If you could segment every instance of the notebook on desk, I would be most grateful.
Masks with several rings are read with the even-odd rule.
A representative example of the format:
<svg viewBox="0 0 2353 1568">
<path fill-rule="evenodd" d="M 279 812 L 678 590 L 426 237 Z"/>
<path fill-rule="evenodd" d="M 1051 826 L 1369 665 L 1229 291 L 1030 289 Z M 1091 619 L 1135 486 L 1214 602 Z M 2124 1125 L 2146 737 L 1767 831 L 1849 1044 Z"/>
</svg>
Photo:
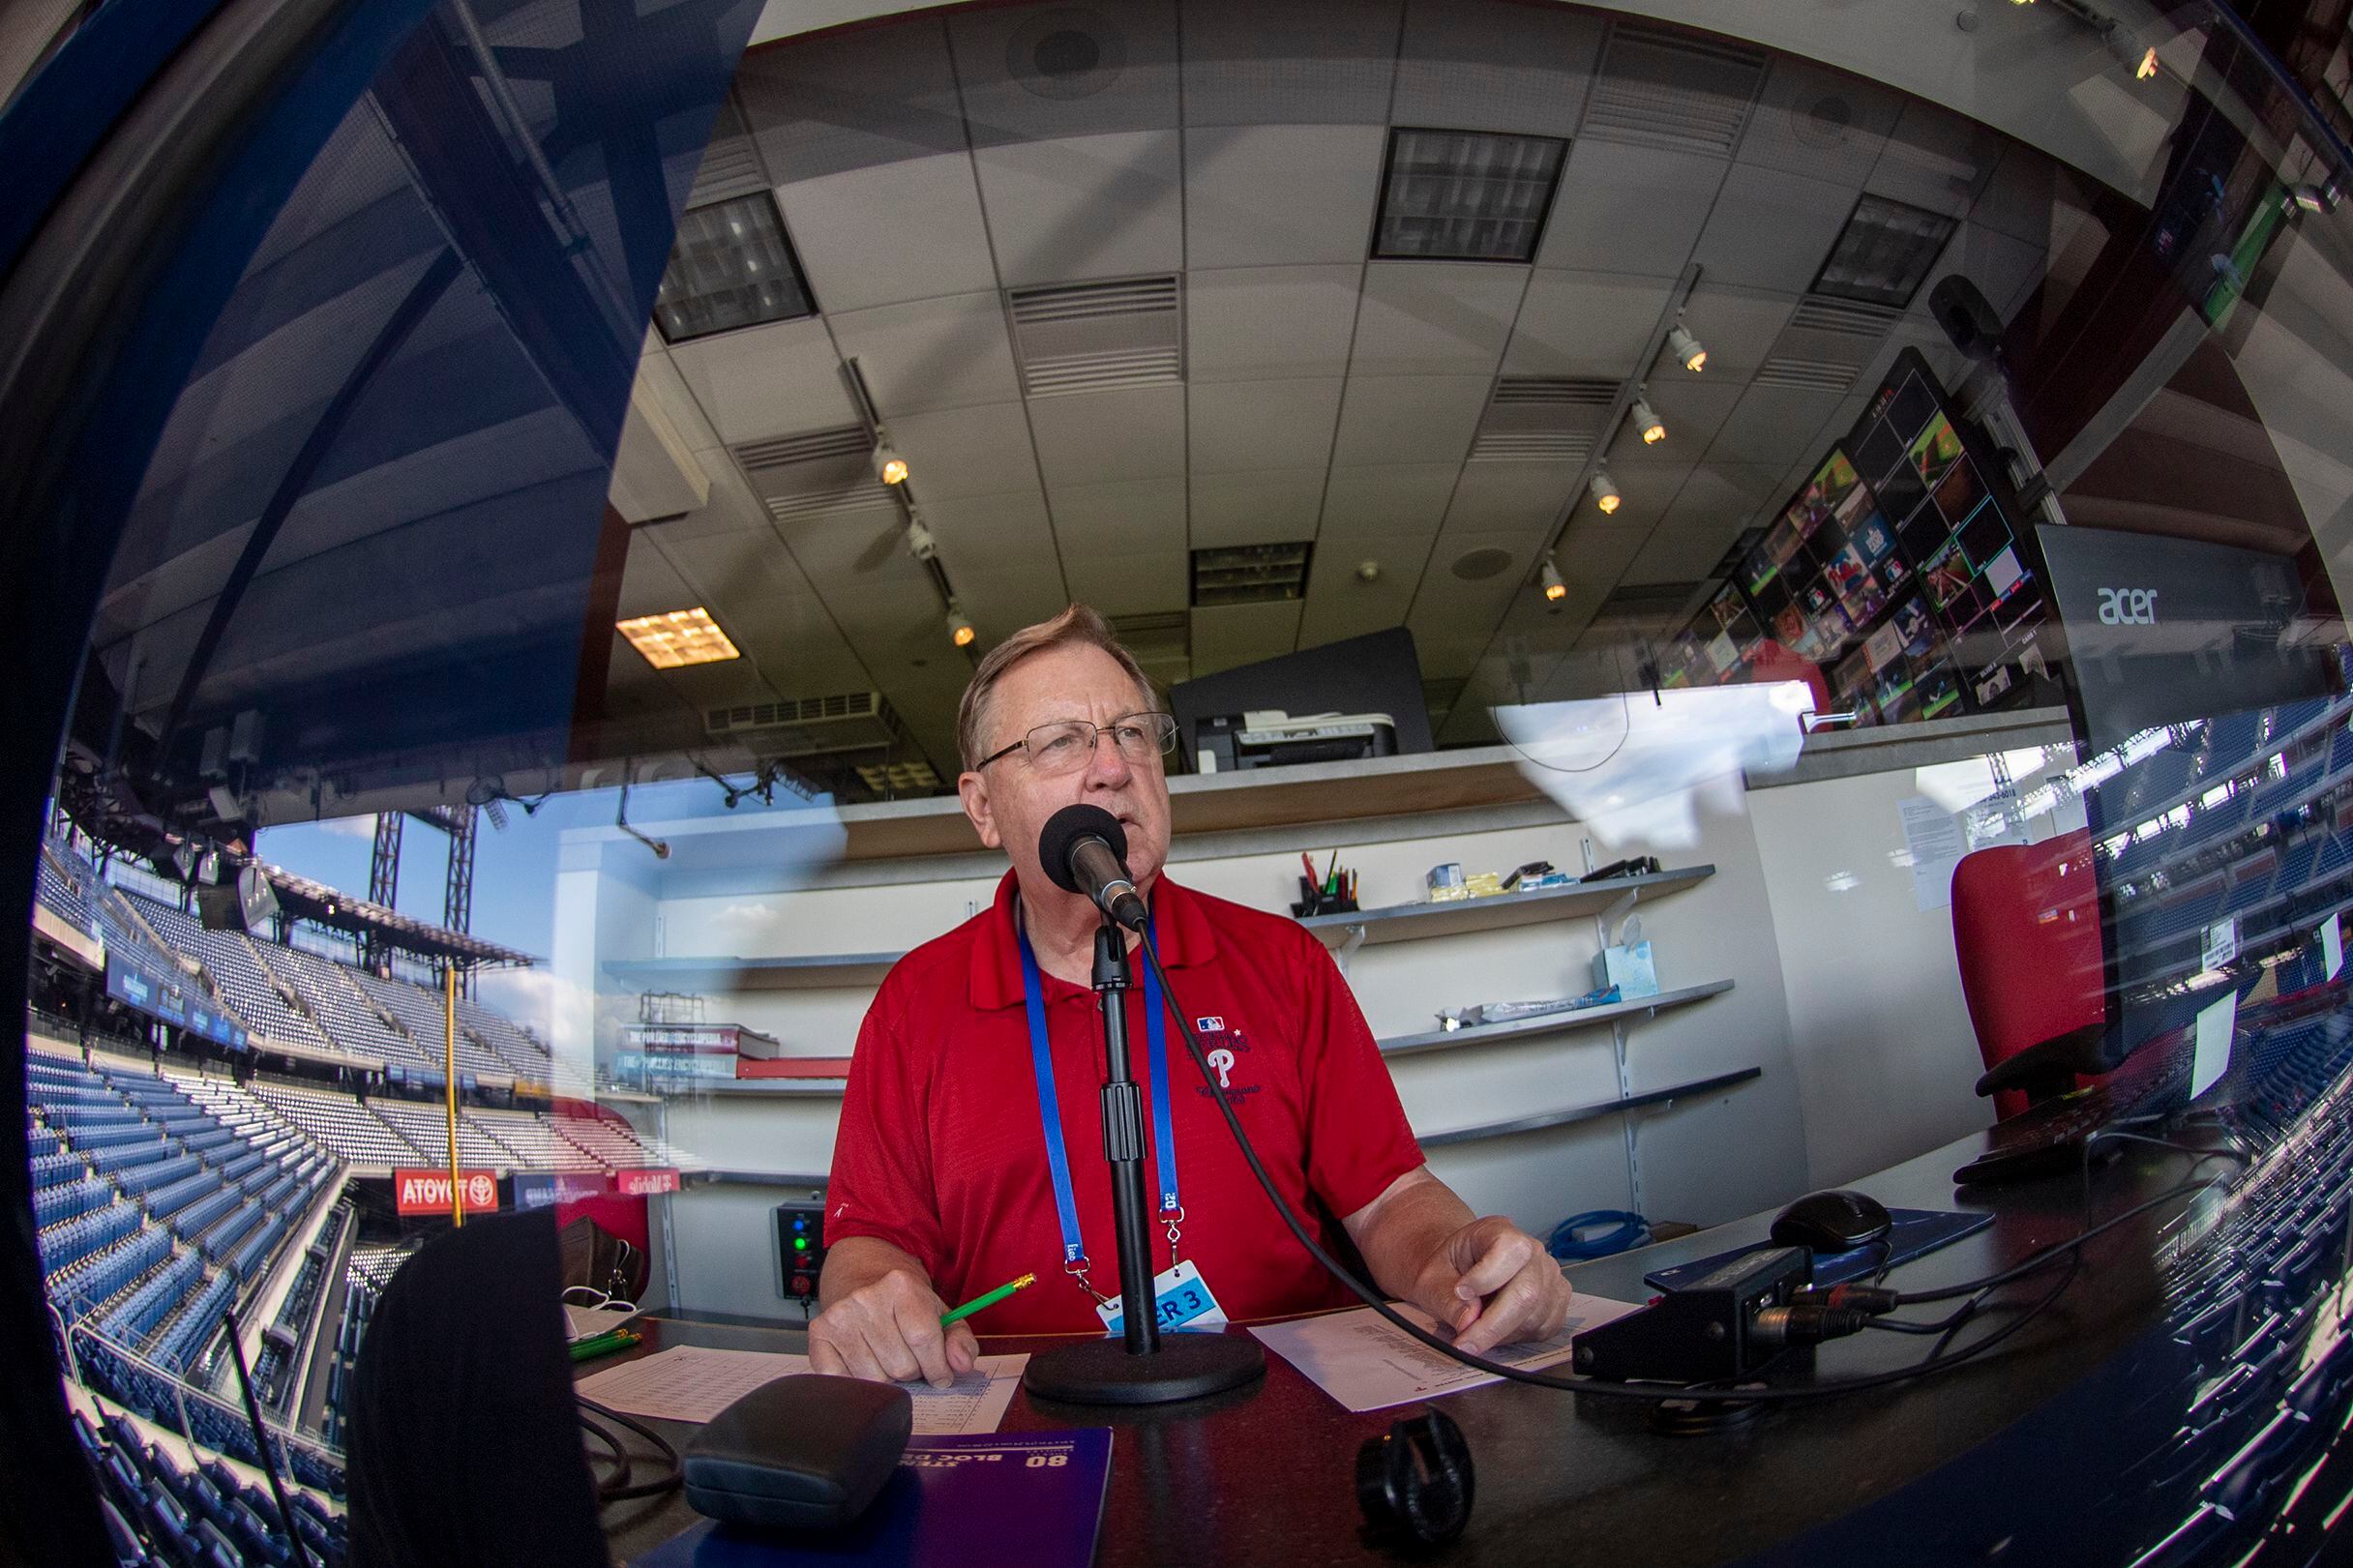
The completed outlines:
<svg viewBox="0 0 2353 1568">
<path fill-rule="evenodd" d="M 1108 1485 L 1112 1435 L 1109 1428 L 1026 1434 L 912 1437 L 894 1476 L 862 1518 L 841 1533 L 803 1540 L 703 1522 L 636 1561 L 631 1568 L 798 1568 L 853 1564 L 955 1565 L 959 1568 L 1085 1568 L 1093 1561 Z"/>
</svg>

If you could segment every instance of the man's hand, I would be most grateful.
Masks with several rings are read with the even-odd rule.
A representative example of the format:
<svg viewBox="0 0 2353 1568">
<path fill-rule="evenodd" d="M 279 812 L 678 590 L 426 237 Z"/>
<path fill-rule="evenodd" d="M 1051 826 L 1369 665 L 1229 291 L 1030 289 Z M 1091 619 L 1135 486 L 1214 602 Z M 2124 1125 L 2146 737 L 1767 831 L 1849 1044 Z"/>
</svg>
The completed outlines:
<svg viewBox="0 0 2353 1568">
<path fill-rule="evenodd" d="M 1500 1215 L 1474 1220 L 1453 1232 L 1429 1257 L 1416 1276 L 1407 1297 L 1453 1331 L 1457 1348 L 1481 1354 L 1499 1345 L 1548 1338 L 1563 1327 L 1573 1292 L 1558 1264 L 1535 1239 Z"/>
<path fill-rule="evenodd" d="M 940 1389 L 977 1365 L 977 1340 L 964 1321 L 942 1329 L 938 1319 L 948 1309 L 916 1269 L 896 1268 L 832 1301 L 807 1329 L 812 1372 L 877 1380 L 910 1381 L 919 1376 Z"/>
</svg>

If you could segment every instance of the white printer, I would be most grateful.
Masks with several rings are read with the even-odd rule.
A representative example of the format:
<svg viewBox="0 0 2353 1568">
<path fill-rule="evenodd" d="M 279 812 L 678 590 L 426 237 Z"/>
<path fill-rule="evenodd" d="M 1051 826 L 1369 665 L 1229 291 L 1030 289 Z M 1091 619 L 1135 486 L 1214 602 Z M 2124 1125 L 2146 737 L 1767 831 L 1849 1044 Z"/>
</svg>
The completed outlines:
<svg viewBox="0 0 2353 1568">
<path fill-rule="evenodd" d="M 1206 774 L 1290 764 L 1352 759 L 1396 754 L 1395 725 L 1390 714 L 1320 714 L 1295 717 L 1282 710 L 1251 710 L 1240 713 L 1204 718 L 1197 726 L 1195 747 L 1197 771 Z"/>
</svg>

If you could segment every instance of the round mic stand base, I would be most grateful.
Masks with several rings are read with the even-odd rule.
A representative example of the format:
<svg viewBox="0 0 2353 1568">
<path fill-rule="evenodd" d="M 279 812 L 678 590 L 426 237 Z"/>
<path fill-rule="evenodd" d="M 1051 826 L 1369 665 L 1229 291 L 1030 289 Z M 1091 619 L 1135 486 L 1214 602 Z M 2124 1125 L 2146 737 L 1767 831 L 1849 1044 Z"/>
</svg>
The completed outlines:
<svg viewBox="0 0 2353 1568">
<path fill-rule="evenodd" d="M 1259 1342 L 1245 1334 L 1176 1331 L 1160 1335 L 1155 1352 L 1131 1354 L 1120 1338 L 1090 1340 L 1033 1354 L 1024 1376 L 1024 1387 L 1033 1398 L 1081 1405 L 1150 1405 L 1194 1399 L 1257 1380 L 1265 1375 L 1265 1351 Z"/>
</svg>

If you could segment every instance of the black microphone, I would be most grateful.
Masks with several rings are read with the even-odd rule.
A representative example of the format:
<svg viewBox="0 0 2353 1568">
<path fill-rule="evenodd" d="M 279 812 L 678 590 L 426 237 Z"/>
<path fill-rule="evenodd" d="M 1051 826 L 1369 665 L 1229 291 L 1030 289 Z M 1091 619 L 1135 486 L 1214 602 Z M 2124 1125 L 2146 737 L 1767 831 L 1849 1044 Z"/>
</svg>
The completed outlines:
<svg viewBox="0 0 2353 1568">
<path fill-rule="evenodd" d="M 1054 813 L 1040 833 L 1039 857 L 1048 876 L 1061 889 L 1088 897 L 1113 921 L 1142 933 L 1147 928 L 1149 914 L 1125 866 L 1126 839 L 1122 826 L 1110 813 L 1097 806 L 1075 804 Z"/>
</svg>

